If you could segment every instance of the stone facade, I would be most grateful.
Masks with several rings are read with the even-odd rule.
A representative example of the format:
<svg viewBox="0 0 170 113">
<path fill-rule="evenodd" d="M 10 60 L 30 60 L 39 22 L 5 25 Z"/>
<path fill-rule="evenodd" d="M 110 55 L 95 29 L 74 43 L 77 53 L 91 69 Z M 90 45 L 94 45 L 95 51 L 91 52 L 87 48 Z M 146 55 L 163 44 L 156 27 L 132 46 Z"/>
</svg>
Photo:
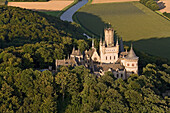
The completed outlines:
<svg viewBox="0 0 170 113">
<path fill-rule="evenodd" d="M 129 52 L 125 51 L 124 50 L 122 46 L 123 46 L 123 42 L 121 38 L 120 46 L 119 48 L 118 38 L 115 44 L 114 39 L 114 31 L 112 28 L 108 28 L 104 30 L 105 34 L 105 38 L 104 40 L 100 39 L 99 50 L 99 55 L 94 45 L 94 39 L 92 42 L 92 47 L 90 50 L 86 50 L 84 53 L 84 55 L 82 54 L 81 53 L 79 49 L 77 50 L 76 51 L 74 47 L 73 49 L 69 59 L 63 60 L 56 60 L 56 68 L 62 65 L 66 65 L 64 66 L 70 65 L 75 66 L 79 65 L 83 65 L 88 68 L 95 74 L 99 76 L 103 76 L 105 72 L 107 72 L 109 71 L 113 73 L 115 78 L 119 78 L 126 79 L 128 78 L 130 74 L 135 73 L 133 74 L 138 74 L 138 61 L 139 57 L 136 56 L 133 50 L 132 44 Z M 119 49 L 120 47 L 120 51 Z"/>
</svg>

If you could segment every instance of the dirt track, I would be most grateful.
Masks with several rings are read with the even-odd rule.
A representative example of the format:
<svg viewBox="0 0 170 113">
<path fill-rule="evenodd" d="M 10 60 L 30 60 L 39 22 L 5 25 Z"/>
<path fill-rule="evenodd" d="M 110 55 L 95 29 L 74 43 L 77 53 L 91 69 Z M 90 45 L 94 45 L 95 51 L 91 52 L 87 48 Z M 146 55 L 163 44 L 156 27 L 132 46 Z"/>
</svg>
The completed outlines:
<svg viewBox="0 0 170 113">
<path fill-rule="evenodd" d="M 70 1 L 66 0 L 60 0 L 62 1 L 57 0 L 57 1 L 42 2 L 10 2 L 9 1 L 8 6 L 12 6 L 24 8 L 34 10 L 43 10 L 52 11 L 56 11 L 61 10 L 73 2 L 75 0 L 68 0 Z"/>
<path fill-rule="evenodd" d="M 165 4 L 166 7 L 165 8 L 160 10 L 162 13 L 165 12 L 170 13 L 170 0 L 161 0 L 160 2 L 166 3 Z"/>
<path fill-rule="evenodd" d="M 140 1 L 138 0 L 93 0 L 92 3 L 92 4 L 99 3 L 105 3 L 118 2 L 122 2 L 135 1 Z"/>
</svg>

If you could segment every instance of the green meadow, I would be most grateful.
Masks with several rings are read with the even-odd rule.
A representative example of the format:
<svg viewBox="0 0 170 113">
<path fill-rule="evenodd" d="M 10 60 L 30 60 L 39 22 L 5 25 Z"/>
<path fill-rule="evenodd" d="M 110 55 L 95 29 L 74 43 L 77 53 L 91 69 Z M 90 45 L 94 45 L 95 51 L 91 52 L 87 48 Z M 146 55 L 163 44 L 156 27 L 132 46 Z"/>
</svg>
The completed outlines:
<svg viewBox="0 0 170 113">
<path fill-rule="evenodd" d="M 161 16 L 155 12 L 152 11 L 143 5 L 138 2 L 126 2 L 122 3 L 114 3 L 94 4 L 90 4 L 85 6 L 78 11 L 74 16 L 74 20 L 78 23 L 85 29 L 88 34 L 93 34 L 98 37 L 103 34 L 103 29 L 109 26 L 112 26 L 119 37 L 122 37 L 125 42 L 126 43 L 130 43 L 133 41 L 134 44 L 136 49 L 146 52 L 150 54 L 163 57 L 168 58 L 170 59 L 170 21 Z"/>
</svg>

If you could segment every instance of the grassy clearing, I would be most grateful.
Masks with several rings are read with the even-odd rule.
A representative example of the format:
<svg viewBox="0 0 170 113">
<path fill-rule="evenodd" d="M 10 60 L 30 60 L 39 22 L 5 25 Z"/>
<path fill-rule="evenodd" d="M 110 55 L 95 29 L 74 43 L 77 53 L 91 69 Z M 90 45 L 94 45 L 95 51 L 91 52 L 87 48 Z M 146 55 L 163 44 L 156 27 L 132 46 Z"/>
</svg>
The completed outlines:
<svg viewBox="0 0 170 113">
<path fill-rule="evenodd" d="M 170 47 L 168 43 L 170 43 L 170 21 L 166 19 L 154 12 L 144 6 L 138 2 L 128 2 L 124 3 L 120 3 L 98 4 L 93 4 L 87 5 L 79 10 L 74 16 L 79 24 L 90 33 L 92 33 L 99 37 L 102 33 L 103 36 L 103 29 L 108 26 L 108 23 L 110 23 L 116 31 L 117 35 L 124 38 L 122 39 L 127 42 L 132 41 L 134 41 L 135 47 L 140 50 L 159 56 L 170 58 L 170 50 L 166 49 Z"/>
</svg>

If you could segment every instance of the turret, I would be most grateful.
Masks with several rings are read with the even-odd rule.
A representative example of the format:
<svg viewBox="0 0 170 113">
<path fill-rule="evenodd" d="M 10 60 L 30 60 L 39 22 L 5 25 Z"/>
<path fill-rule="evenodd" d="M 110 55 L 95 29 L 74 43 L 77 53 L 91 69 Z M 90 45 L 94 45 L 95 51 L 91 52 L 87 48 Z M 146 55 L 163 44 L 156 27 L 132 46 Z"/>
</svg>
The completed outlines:
<svg viewBox="0 0 170 113">
<path fill-rule="evenodd" d="M 138 74 L 138 62 L 139 56 L 138 58 L 133 50 L 133 46 L 131 44 L 131 47 L 130 52 L 129 50 L 127 57 L 126 55 L 124 65 L 127 72 L 129 72 L 133 73 Z"/>
<path fill-rule="evenodd" d="M 126 55 L 126 59 L 129 59 L 138 60 L 138 58 L 133 50 L 133 45 L 131 43 L 131 48 L 127 56 Z"/>
<path fill-rule="evenodd" d="M 108 28 L 104 30 L 105 34 L 105 41 L 107 46 L 113 46 L 114 44 L 114 37 L 113 39 L 114 34 L 114 30 L 112 28 Z"/>
</svg>

